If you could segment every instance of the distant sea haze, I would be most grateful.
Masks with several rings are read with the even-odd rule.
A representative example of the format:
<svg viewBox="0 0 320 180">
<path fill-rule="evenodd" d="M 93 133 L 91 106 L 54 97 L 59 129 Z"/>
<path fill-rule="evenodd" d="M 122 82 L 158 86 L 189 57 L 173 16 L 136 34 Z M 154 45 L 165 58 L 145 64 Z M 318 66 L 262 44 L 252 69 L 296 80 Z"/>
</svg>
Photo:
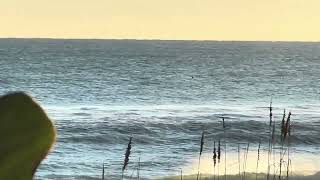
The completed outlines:
<svg viewBox="0 0 320 180">
<path fill-rule="evenodd" d="M 304 173 L 311 174 L 320 169 L 320 159 L 316 155 L 320 153 L 320 43 L 276 42 L 225 42 L 203 41 L 155 41 L 117 40 L 76 40 L 32 39 L 0 39 L 0 88 L 1 94 L 11 91 L 26 91 L 38 100 L 54 121 L 58 134 L 56 146 L 40 167 L 36 179 L 68 179 L 76 177 L 87 179 L 101 177 L 102 162 L 106 164 L 106 175 L 119 179 L 128 140 L 132 136 L 132 151 L 126 175 L 130 176 L 137 167 L 137 161 L 141 159 L 141 175 L 145 178 L 160 177 L 170 175 L 179 175 L 181 168 L 184 172 L 196 173 L 200 139 L 203 128 L 206 132 L 203 157 L 212 158 L 213 141 L 226 138 L 230 157 L 236 156 L 238 144 L 245 150 L 247 142 L 253 143 L 250 150 L 256 151 L 259 140 L 264 151 L 268 148 L 269 136 L 269 105 L 271 97 L 273 102 L 273 117 L 279 128 L 284 108 L 292 113 L 292 126 L 291 150 L 294 155 L 292 162 L 293 168 Z M 225 117 L 226 135 L 223 134 L 221 117 Z M 203 159 L 204 165 L 211 166 L 211 161 Z M 230 166 L 238 161 L 231 159 L 227 162 Z M 212 169 L 203 167 L 209 173 Z M 248 169 L 255 171 L 254 165 Z M 277 142 L 280 135 L 277 130 Z M 266 172 L 266 168 L 260 170 Z"/>
</svg>

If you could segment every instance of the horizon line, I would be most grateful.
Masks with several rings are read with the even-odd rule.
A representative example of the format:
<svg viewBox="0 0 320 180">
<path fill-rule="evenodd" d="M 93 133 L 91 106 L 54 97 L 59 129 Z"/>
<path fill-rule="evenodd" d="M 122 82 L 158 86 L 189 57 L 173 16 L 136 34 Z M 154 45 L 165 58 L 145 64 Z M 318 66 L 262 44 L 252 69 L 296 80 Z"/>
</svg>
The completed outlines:
<svg viewBox="0 0 320 180">
<path fill-rule="evenodd" d="M 302 43 L 320 43 L 320 40 L 309 41 L 307 40 L 224 40 L 204 39 L 206 40 L 200 39 L 160 39 L 154 38 L 156 39 L 150 38 L 66 38 L 60 37 L 62 38 L 54 37 L 0 37 L 0 41 L 2 39 L 12 39 L 31 40 L 97 40 L 104 41 L 108 40 L 121 41 L 121 40 L 126 41 L 190 41 L 209 42 L 283 42 Z"/>
</svg>

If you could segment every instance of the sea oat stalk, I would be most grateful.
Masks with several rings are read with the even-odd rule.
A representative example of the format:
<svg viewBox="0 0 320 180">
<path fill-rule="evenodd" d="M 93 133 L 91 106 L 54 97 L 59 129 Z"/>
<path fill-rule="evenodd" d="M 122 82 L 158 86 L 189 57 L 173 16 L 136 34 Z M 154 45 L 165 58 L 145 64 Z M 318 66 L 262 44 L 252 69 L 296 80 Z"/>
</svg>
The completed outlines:
<svg viewBox="0 0 320 180">
<path fill-rule="evenodd" d="M 271 98 L 269 108 L 269 139 L 268 154 L 268 164 L 267 179 L 268 180 L 270 179 L 270 158 L 272 151 L 271 153 L 272 149 L 272 143 L 271 139 L 272 139 L 271 133 L 272 119 L 273 115 L 272 110 L 273 109 L 272 106 L 272 96 Z"/>
<path fill-rule="evenodd" d="M 203 149 L 204 141 L 204 130 L 203 130 L 200 143 L 200 151 L 199 155 L 198 168 L 197 180 L 199 180 L 200 169 L 200 165 L 201 157 Z"/>
<path fill-rule="evenodd" d="M 225 166 L 224 171 L 225 169 L 224 174 L 224 179 L 226 180 L 226 176 L 227 170 L 226 166 L 227 156 L 227 148 L 226 137 L 226 133 L 225 129 L 226 131 L 225 119 L 226 118 L 222 117 L 223 129 L 224 133 L 224 137 L 225 149 L 224 148 L 225 155 L 225 159 L 224 163 L 225 161 Z"/>
<path fill-rule="evenodd" d="M 104 176 L 105 172 L 104 164 L 103 162 L 102 171 L 102 180 L 104 180 L 105 174 Z"/>
<path fill-rule="evenodd" d="M 239 168 L 238 166 L 239 170 L 239 179 L 241 179 L 241 167 L 240 154 L 240 144 L 238 144 L 238 162 Z"/>
<path fill-rule="evenodd" d="M 215 140 L 214 142 L 213 155 L 214 171 L 214 180 L 215 178 L 215 169 L 217 161 L 217 154 Z"/>
<path fill-rule="evenodd" d="M 124 172 L 129 162 L 129 158 L 131 153 L 132 143 L 132 137 L 130 137 L 128 145 L 126 150 L 124 162 L 122 169 L 122 180 L 124 177 Z"/>
</svg>

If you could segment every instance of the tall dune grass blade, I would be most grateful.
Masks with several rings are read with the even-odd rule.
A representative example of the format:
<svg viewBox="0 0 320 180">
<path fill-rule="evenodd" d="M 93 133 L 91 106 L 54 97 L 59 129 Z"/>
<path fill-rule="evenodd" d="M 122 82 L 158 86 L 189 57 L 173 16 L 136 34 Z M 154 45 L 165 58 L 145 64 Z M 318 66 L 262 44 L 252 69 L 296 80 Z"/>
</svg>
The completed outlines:
<svg viewBox="0 0 320 180">
<path fill-rule="evenodd" d="M 258 170 L 259 166 L 260 154 L 260 149 L 261 141 L 259 141 L 258 149 L 257 154 L 257 159 L 256 172 L 256 180 L 258 179 Z"/>
<path fill-rule="evenodd" d="M 267 176 L 267 180 L 271 179 L 270 178 L 270 158 L 272 151 L 271 153 L 272 149 L 272 142 L 271 138 L 272 140 L 271 134 L 272 118 L 273 117 L 272 108 L 273 110 L 272 105 L 272 96 L 271 98 L 269 108 L 269 139 L 268 154 L 268 165 Z"/>
<path fill-rule="evenodd" d="M 122 180 L 124 176 L 124 171 L 126 168 L 129 162 L 129 158 L 131 153 L 131 151 L 132 137 L 130 137 L 128 145 L 126 150 L 124 162 L 122 169 Z"/>
<path fill-rule="evenodd" d="M 201 139 L 200 152 L 200 157 L 201 155 L 203 150 L 204 140 L 204 130 L 202 133 Z"/>
<path fill-rule="evenodd" d="M 272 105 L 272 96 L 271 99 L 269 109 L 269 117 L 270 119 L 269 126 L 273 125 L 272 124 L 272 115 L 273 117 L 272 108 L 273 110 Z"/>
<path fill-rule="evenodd" d="M 273 118 L 273 122 L 272 122 L 273 124 L 271 138 L 271 143 L 270 156 L 271 156 L 270 158 L 273 156 L 273 163 L 274 173 L 273 171 L 274 176 L 273 179 L 275 179 L 276 170 L 275 166 L 276 162 L 275 157 L 275 149 L 274 151 L 275 138 L 276 122 Z M 272 154 L 273 152 L 273 155 Z"/>
<path fill-rule="evenodd" d="M 245 180 L 246 178 L 246 174 L 247 160 L 249 149 L 249 142 L 247 145 L 246 151 L 244 157 L 244 161 L 243 172 L 244 170 L 243 175 L 243 179 Z"/>
<path fill-rule="evenodd" d="M 281 140 L 282 140 L 284 136 L 285 126 L 286 111 L 284 108 L 284 111 L 281 123 Z"/>
<path fill-rule="evenodd" d="M 290 134 L 290 126 L 291 112 L 289 112 L 288 115 L 286 122 L 285 121 L 284 126 L 282 130 L 283 137 L 281 141 L 280 159 L 279 176 L 279 180 L 281 179 L 282 175 L 282 165 L 284 161 L 283 160 L 284 155 L 285 157 L 285 152 L 283 152 L 284 150 L 284 146 L 286 138 L 287 138 L 288 144 L 288 152 L 289 150 L 289 139 L 288 135 Z M 288 172 L 288 167 L 287 170 Z"/>
<path fill-rule="evenodd" d="M 221 143 L 219 139 L 218 144 L 218 156 L 217 154 L 218 162 L 218 172 L 217 177 L 218 175 L 218 180 L 219 180 L 220 176 L 219 173 L 220 175 L 220 164 L 221 150 Z"/>
<path fill-rule="evenodd" d="M 239 179 L 241 179 L 241 168 L 240 165 L 241 167 L 240 162 L 241 164 L 240 159 L 240 144 L 238 144 L 238 162 L 239 168 L 238 166 L 239 170 Z"/>
<path fill-rule="evenodd" d="M 221 151 L 221 144 L 219 139 L 218 144 L 218 158 L 217 156 L 218 160 L 218 165 L 220 163 Z"/>
<path fill-rule="evenodd" d="M 291 116 L 291 112 L 289 112 L 285 126 L 284 139 L 286 138 L 289 132 L 290 120 Z"/>
<path fill-rule="evenodd" d="M 223 125 L 224 136 L 225 150 L 224 149 L 225 153 L 225 167 L 224 171 L 225 169 L 224 174 L 224 179 L 226 180 L 226 175 L 227 171 L 226 167 L 227 155 L 227 149 L 226 136 L 225 127 L 226 129 L 225 121 L 224 117 L 222 117 L 222 121 Z"/>
<path fill-rule="evenodd" d="M 104 165 L 104 164 L 103 162 L 102 173 L 102 180 L 104 180 L 105 175 L 104 177 L 105 172 Z"/>
<path fill-rule="evenodd" d="M 214 168 L 216 165 L 217 160 L 216 162 L 217 157 L 217 154 L 216 149 L 215 140 L 214 142 L 213 155 Z"/>
<path fill-rule="evenodd" d="M 203 130 L 200 143 L 200 151 L 199 155 L 198 168 L 197 180 L 199 180 L 200 166 L 201 157 L 203 149 L 204 141 L 204 130 Z"/>
<path fill-rule="evenodd" d="M 291 118 L 291 112 L 289 112 L 288 119 L 289 117 L 288 128 L 287 126 L 288 132 L 288 148 L 287 153 L 288 151 L 287 158 L 287 180 L 289 180 L 289 167 L 291 162 L 290 157 L 290 144 L 291 128 L 291 121 L 290 116 Z"/>
<path fill-rule="evenodd" d="M 217 158 L 216 145 L 214 140 L 213 156 L 214 170 L 214 180 L 215 180 L 215 171 L 217 160 Z"/>
</svg>

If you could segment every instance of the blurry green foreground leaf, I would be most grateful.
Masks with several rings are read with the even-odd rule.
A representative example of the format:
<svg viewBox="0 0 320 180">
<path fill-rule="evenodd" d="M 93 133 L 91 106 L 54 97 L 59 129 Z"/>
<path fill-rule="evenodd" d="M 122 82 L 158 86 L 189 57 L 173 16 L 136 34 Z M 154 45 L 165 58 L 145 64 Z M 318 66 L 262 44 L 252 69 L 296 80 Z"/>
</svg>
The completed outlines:
<svg viewBox="0 0 320 180">
<path fill-rule="evenodd" d="M 42 160 L 47 154 L 55 140 L 55 131 L 52 123 L 44 111 L 31 97 L 24 93 L 20 92 L 17 92 L 6 95 L 0 97 L 0 180 L 31 180 L 38 166 Z"/>
</svg>

